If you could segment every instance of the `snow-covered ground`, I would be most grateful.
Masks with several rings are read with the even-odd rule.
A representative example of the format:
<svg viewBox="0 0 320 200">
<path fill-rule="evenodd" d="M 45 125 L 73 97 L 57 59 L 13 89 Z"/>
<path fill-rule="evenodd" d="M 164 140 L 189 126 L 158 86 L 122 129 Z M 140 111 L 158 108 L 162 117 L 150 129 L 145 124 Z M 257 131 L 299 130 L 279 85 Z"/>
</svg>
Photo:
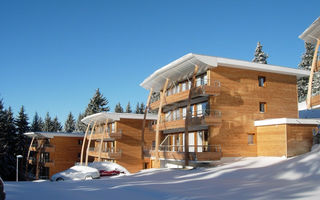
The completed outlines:
<svg viewBox="0 0 320 200">
<path fill-rule="evenodd" d="M 289 159 L 269 157 L 247 158 L 239 159 L 238 161 L 221 165 L 213 168 L 200 168 L 192 170 L 170 169 L 158 169 L 144 170 L 138 173 L 125 176 L 113 177 L 87 181 L 43 182 L 6 182 L 7 200 L 21 200 L 25 199 L 40 200 L 54 200 L 59 199 L 77 200 L 124 199 L 145 199 L 149 200 L 158 199 L 166 199 L 170 200 L 185 199 L 266 199 L 320 199 L 320 145 L 314 151 L 307 154 Z"/>
</svg>

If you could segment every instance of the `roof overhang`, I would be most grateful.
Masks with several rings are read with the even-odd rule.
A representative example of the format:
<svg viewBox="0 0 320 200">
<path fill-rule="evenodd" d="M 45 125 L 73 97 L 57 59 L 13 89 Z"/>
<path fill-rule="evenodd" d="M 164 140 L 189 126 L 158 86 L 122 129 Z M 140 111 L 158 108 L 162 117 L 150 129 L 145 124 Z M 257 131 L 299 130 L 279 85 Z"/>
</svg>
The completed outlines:
<svg viewBox="0 0 320 200">
<path fill-rule="evenodd" d="M 32 138 L 32 137 L 39 138 L 49 138 L 58 137 L 56 136 L 61 137 L 83 137 L 84 135 L 84 133 L 80 132 L 71 133 L 61 132 L 28 132 L 23 134 L 25 135 Z"/>
<path fill-rule="evenodd" d="M 166 79 L 173 80 L 177 82 L 185 80 L 192 76 L 196 64 L 199 68 L 198 73 L 196 74 L 201 74 L 207 71 L 208 69 L 213 68 L 220 66 L 243 69 L 259 71 L 266 72 L 289 75 L 295 76 L 299 78 L 309 76 L 310 71 L 303 70 L 286 67 L 264 64 L 232 59 L 210 56 L 190 53 L 180 58 L 157 70 L 143 81 L 140 86 L 148 90 L 153 89 L 153 91 L 159 92 L 162 88 L 166 80 Z"/>
<path fill-rule="evenodd" d="M 298 37 L 306 42 L 315 44 L 317 41 L 317 39 L 320 39 L 320 17 L 318 17 L 303 33 Z"/>
<path fill-rule="evenodd" d="M 289 124 L 295 124 L 312 125 L 316 125 L 320 124 L 320 119 L 308 119 L 290 118 L 276 118 L 272 119 L 269 119 L 254 121 L 254 126 L 265 126 L 272 125 Z"/>
<path fill-rule="evenodd" d="M 142 119 L 144 118 L 144 114 L 126 113 L 114 113 L 100 112 L 86 117 L 81 120 L 83 123 L 88 124 L 93 122 L 100 123 L 105 123 L 108 119 L 108 122 L 111 122 L 118 121 L 123 118 L 124 119 Z M 147 114 L 146 119 L 149 120 L 157 120 L 157 115 L 151 114 Z"/>
</svg>

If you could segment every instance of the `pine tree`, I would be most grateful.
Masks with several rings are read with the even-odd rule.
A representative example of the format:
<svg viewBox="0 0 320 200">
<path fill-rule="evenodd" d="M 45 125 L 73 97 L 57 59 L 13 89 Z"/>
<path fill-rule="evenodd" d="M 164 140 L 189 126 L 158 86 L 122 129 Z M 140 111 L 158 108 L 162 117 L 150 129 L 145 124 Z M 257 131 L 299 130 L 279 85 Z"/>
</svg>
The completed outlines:
<svg viewBox="0 0 320 200">
<path fill-rule="evenodd" d="M 43 122 L 41 118 L 41 116 L 40 118 L 37 112 L 36 112 L 33 119 L 30 129 L 30 131 L 37 132 L 42 131 L 43 127 Z"/>
<path fill-rule="evenodd" d="M 150 100 L 150 104 L 151 103 L 158 101 L 160 98 L 160 92 L 152 92 Z"/>
<path fill-rule="evenodd" d="M 314 54 L 315 48 L 315 47 L 313 44 L 309 43 L 305 43 L 305 53 L 303 53 L 301 62 L 299 63 L 298 67 L 299 69 L 308 70 L 310 71 Z M 305 101 L 307 96 L 308 87 L 309 77 L 303 77 L 299 79 L 298 79 L 297 83 L 298 87 L 298 98 L 299 102 Z M 320 82 L 319 72 L 316 72 L 314 75 L 312 87 L 312 93 L 315 94 L 319 92 Z"/>
<path fill-rule="evenodd" d="M 65 123 L 64 128 L 65 132 L 70 132 L 70 133 L 75 131 L 75 126 L 76 126 L 74 117 L 73 116 L 71 112 L 68 114 L 68 115 L 67 119 Z"/>
<path fill-rule="evenodd" d="M 131 106 L 129 101 L 128 104 L 127 104 L 125 112 L 128 113 L 132 113 L 132 111 Z"/>
<path fill-rule="evenodd" d="M 16 130 L 12 111 L 10 106 L 8 110 L 6 110 L 4 108 L 2 99 L 0 99 L 0 175 L 3 179 L 7 181 L 14 180 L 15 178 L 15 168 L 16 170 L 15 162 L 16 162 L 15 158 L 17 154 L 15 153 L 16 141 Z"/>
<path fill-rule="evenodd" d="M 86 124 L 84 124 L 81 120 L 85 117 L 84 114 L 80 113 L 79 112 L 78 118 L 76 124 L 76 131 L 79 132 L 85 132 L 86 130 Z"/>
<path fill-rule="evenodd" d="M 136 108 L 135 113 L 138 114 L 140 113 L 140 106 L 139 101 L 136 106 Z"/>
<path fill-rule="evenodd" d="M 62 130 L 62 126 L 60 122 L 58 120 L 57 116 L 53 119 L 52 124 L 52 128 L 53 126 L 52 131 L 53 132 L 61 132 Z"/>
<path fill-rule="evenodd" d="M 98 87 L 93 97 L 91 98 L 89 103 L 87 107 L 85 112 L 85 116 L 86 116 L 97 113 L 104 111 L 107 112 L 111 109 L 107 106 L 109 102 L 108 101 L 100 92 Z"/>
<path fill-rule="evenodd" d="M 262 47 L 263 47 L 260 43 L 259 41 L 257 44 L 257 46 L 255 50 L 254 59 L 251 61 L 254 62 L 263 64 L 267 64 L 267 59 L 269 56 L 262 51 Z"/>
<path fill-rule="evenodd" d="M 143 102 L 142 101 L 140 105 L 139 112 L 140 114 L 144 114 L 145 110 L 145 106 Z"/>
<path fill-rule="evenodd" d="M 16 118 L 15 123 L 17 134 L 16 147 L 15 149 L 17 154 L 23 155 L 25 157 L 27 153 L 27 137 L 23 134 L 29 131 L 29 127 L 28 118 L 27 114 L 25 114 L 24 107 L 22 106 L 18 115 L 17 120 Z"/>
<path fill-rule="evenodd" d="M 115 106 L 115 110 L 113 110 L 117 113 L 123 113 L 123 109 L 120 103 L 120 102 Z"/>
<path fill-rule="evenodd" d="M 54 129 L 52 120 L 49 114 L 49 112 L 47 112 L 46 114 L 46 118 L 45 116 L 43 127 L 43 131 L 48 132 L 54 132 Z"/>
</svg>

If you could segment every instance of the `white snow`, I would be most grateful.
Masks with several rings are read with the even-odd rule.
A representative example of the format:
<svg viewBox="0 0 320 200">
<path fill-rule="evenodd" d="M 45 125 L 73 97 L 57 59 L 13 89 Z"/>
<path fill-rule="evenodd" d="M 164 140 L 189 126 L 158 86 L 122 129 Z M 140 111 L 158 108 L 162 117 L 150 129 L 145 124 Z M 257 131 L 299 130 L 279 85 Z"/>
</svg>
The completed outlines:
<svg viewBox="0 0 320 200">
<path fill-rule="evenodd" d="M 88 166 L 91 167 L 95 168 L 99 170 L 104 170 L 108 171 L 117 170 L 121 172 L 124 172 L 126 174 L 130 174 L 130 173 L 127 169 L 120 165 L 119 164 L 107 161 L 103 161 L 105 162 L 96 162 L 88 163 Z"/>
<path fill-rule="evenodd" d="M 97 169 L 92 167 L 76 165 L 64 171 L 55 174 L 50 178 L 53 180 L 55 180 L 60 177 L 64 179 L 65 180 L 83 180 L 87 177 L 100 177 L 99 172 Z"/>
<path fill-rule="evenodd" d="M 97 200 L 104 199 L 128 199 L 132 200 L 139 199 L 165 199 L 169 200 L 184 199 L 235 199 L 239 200 L 246 199 L 309 199 L 314 200 L 320 198 L 320 146 L 315 146 L 313 151 L 304 155 L 287 159 L 283 157 L 259 157 L 223 160 L 220 166 L 209 168 L 199 168 L 192 170 L 170 169 L 156 169 L 144 170 L 138 173 L 125 176 L 117 176 L 110 178 L 97 179 L 90 181 L 38 182 L 6 182 L 5 186 L 8 200 L 39 199 L 44 200 L 63 199 L 78 200 L 93 199 Z"/>
</svg>

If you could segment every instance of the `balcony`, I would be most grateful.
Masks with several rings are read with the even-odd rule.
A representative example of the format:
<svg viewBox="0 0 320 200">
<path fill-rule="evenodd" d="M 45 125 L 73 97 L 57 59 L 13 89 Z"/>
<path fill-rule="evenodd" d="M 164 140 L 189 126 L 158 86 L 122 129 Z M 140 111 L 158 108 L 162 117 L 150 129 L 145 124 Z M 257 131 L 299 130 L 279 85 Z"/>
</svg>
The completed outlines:
<svg viewBox="0 0 320 200">
<path fill-rule="evenodd" d="M 55 146 L 50 144 L 40 144 L 40 146 L 36 143 L 37 144 L 32 144 L 29 150 L 31 151 L 35 151 L 36 152 L 40 150 L 40 149 L 44 152 L 54 152 L 55 150 Z"/>
<path fill-rule="evenodd" d="M 202 114 L 197 116 L 192 117 L 189 122 L 189 127 L 204 126 L 215 126 L 220 125 L 222 121 L 221 116 L 221 112 L 217 110 L 214 110 L 210 111 L 206 111 L 206 112 L 203 116 Z M 185 119 L 182 119 L 178 118 L 178 119 L 170 121 L 165 121 L 161 123 L 160 122 L 160 127 L 159 129 L 160 131 L 170 129 L 184 128 L 185 126 Z"/>
<path fill-rule="evenodd" d="M 220 82 L 218 81 L 214 81 L 213 85 L 202 85 L 198 87 L 192 89 L 192 94 L 191 98 L 193 98 L 201 96 L 216 96 L 220 94 Z M 190 91 L 191 90 L 187 90 L 172 95 L 166 96 L 164 99 L 163 106 L 174 104 L 174 103 L 183 101 L 188 99 Z M 159 100 L 150 104 L 150 108 L 153 110 L 159 108 L 160 102 L 160 100 Z"/>
<path fill-rule="evenodd" d="M 221 150 L 221 146 L 219 145 L 189 145 L 189 160 L 194 161 L 208 161 L 219 160 L 222 156 Z M 185 157 L 184 146 L 180 145 L 175 145 L 177 146 L 171 145 L 161 145 L 163 146 L 159 146 L 159 149 L 158 154 L 160 159 L 184 160 Z M 156 156 L 156 152 L 154 150 L 150 151 L 151 156 L 154 157 Z"/>
<path fill-rule="evenodd" d="M 122 154 L 122 151 L 119 149 L 112 148 L 108 148 L 106 149 L 102 149 L 101 154 L 101 158 L 112 159 L 120 159 Z M 99 148 L 92 147 L 90 148 L 89 149 L 89 154 L 87 155 L 94 157 L 99 157 Z"/>
<path fill-rule="evenodd" d="M 102 136 L 104 140 L 110 140 L 110 141 L 114 140 L 121 139 L 122 135 L 122 130 L 120 130 L 120 131 L 108 133 L 93 133 L 91 139 L 92 137 L 92 140 L 100 140 L 101 138 Z M 87 135 L 87 139 L 89 139 L 90 137 L 90 135 Z"/>
</svg>

